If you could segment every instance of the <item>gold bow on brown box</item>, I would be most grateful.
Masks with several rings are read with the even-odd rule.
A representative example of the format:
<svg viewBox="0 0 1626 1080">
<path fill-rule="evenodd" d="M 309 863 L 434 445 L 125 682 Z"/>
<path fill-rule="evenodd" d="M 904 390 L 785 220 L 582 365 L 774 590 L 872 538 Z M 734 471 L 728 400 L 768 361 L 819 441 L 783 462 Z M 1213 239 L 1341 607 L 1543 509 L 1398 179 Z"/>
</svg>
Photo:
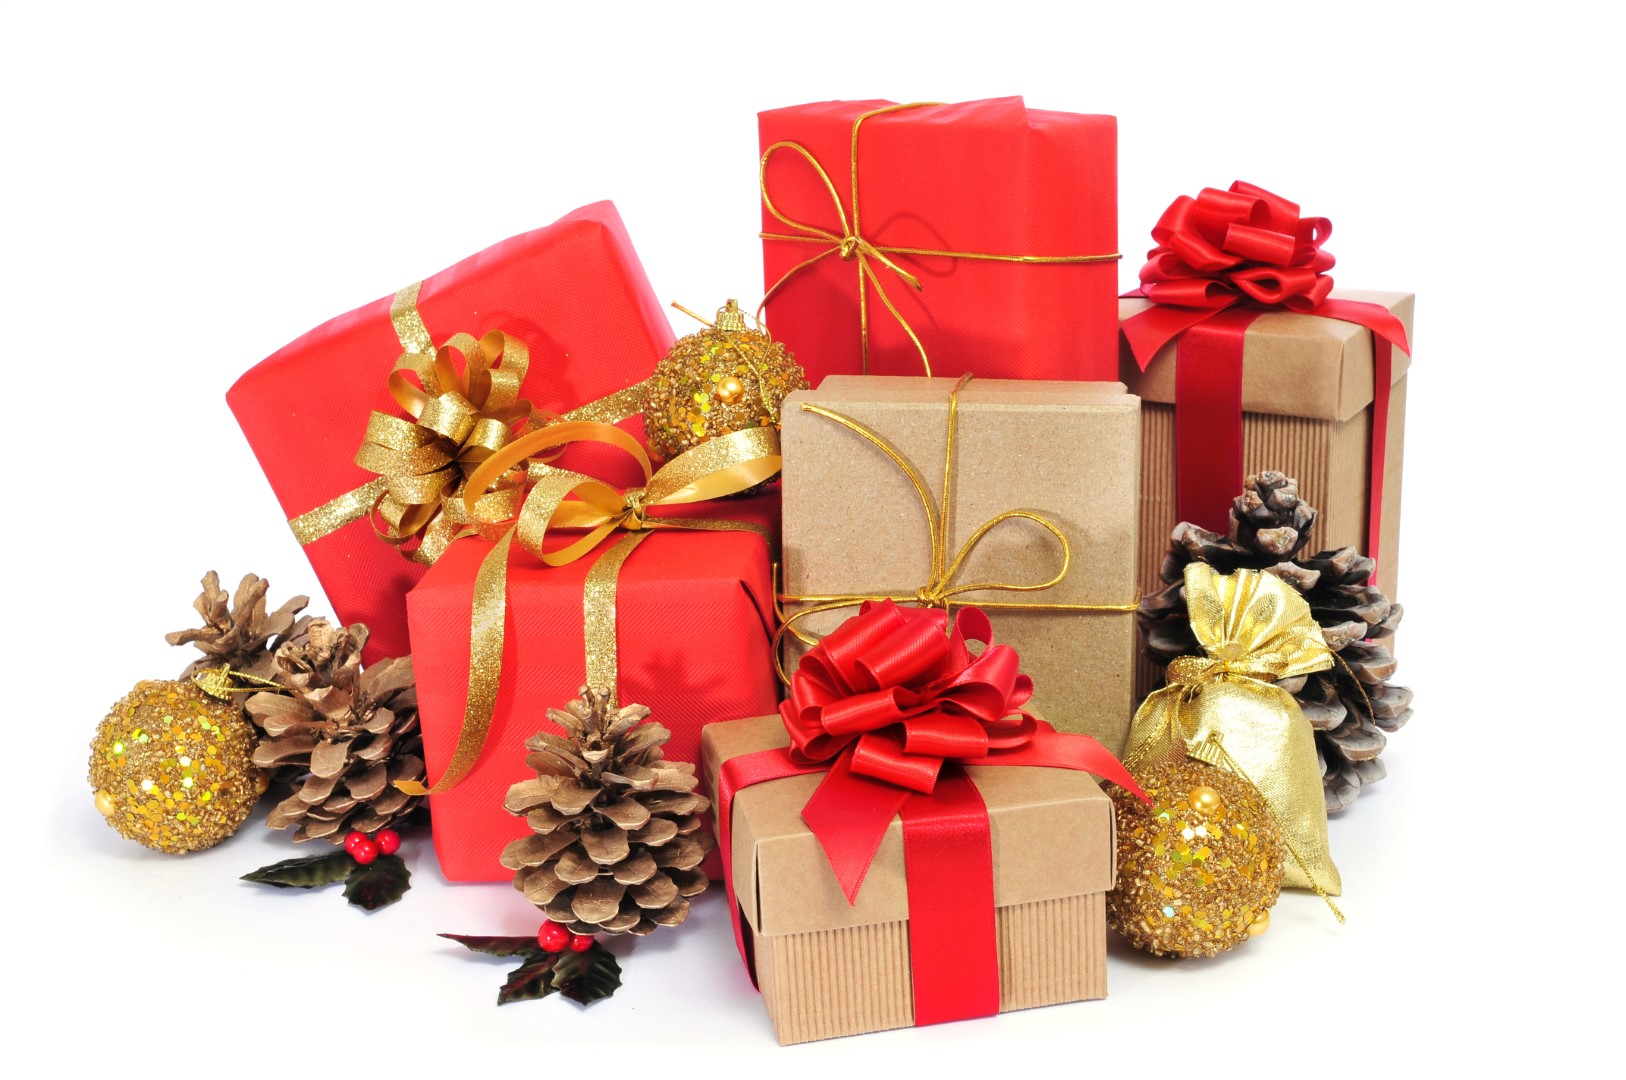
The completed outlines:
<svg viewBox="0 0 1626 1080">
<path fill-rule="evenodd" d="M 1168 685 L 1149 696 L 1133 718 L 1126 761 L 1132 771 L 1182 754 L 1233 772 L 1259 789 L 1281 827 L 1292 857 L 1284 869 L 1284 884 L 1339 896 L 1342 882 L 1330 856 L 1326 812 L 1313 732 L 1292 695 L 1277 685 L 1277 681 L 1332 667 L 1333 659 L 1307 604 L 1291 587 L 1267 572 L 1244 569 L 1225 576 L 1203 563 L 1187 565 L 1184 582 L 1192 629 L 1205 655 L 1180 657 L 1168 665 Z"/>
</svg>

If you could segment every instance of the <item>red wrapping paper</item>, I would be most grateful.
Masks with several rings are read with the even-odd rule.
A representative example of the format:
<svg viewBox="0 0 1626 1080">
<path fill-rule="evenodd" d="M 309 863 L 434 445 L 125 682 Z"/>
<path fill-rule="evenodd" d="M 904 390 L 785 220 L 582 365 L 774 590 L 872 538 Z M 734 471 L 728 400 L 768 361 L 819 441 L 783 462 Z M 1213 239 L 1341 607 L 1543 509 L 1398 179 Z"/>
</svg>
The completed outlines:
<svg viewBox="0 0 1626 1080">
<path fill-rule="evenodd" d="M 1011 255 L 1074 256 L 1117 253 L 1116 118 L 1027 109 L 1019 96 L 907 110 L 865 119 L 859 137 L 859 231 L 872 245 Z M 1116 262 L 1038 265 L 920 255 L 890 255 L 923 284 L 918 292 L 877 260 L 870 263 L 888 295 L 929 353 L 932 375 L 955 377 L 970 369 L 983 378 L 1116 380 Z M 826 374 L 863 374 L 856 262 L 832 253 L 785 282 L 767 305 L 769 327 L 794 351 L 815 387 Z M 759 113 L 760 144 L 764 151 L 784 139 L 800 143 L 824 166 L 851 224 L 851 128 L 859 114 L 892 103 L 873 100 L 821 102 Z M 774 205 L 788 217 L 842 235 L 844 226 L 824 182 L 799 153 L 779 150 L 769 161 L 764 179 Z M 924 375 L 918 349 L 868 284 L 869 374 Z M 765 289 L 830 244 L 763 239 Z M 762 232 L 783 235 L 794 232 L 763 206 Z"/>
<path fill-rule="evenodd" d="M 616 602 L 620 702 L 645 704 L 673 734 L 664 751 L 673 759 L 698 763 L 701 728 L 707 723 L 761 715 L 777 709 L 778 685 L 773 666 L 773 587 L 769 546 L 753 533 L 659 530 L 639 546 L 620 570 Z M 498 862 L 503 846 L 529 832 L 525 819 L 506 812 L 502 802 L 510 785 L 536 775 L 525 764 L 524 741 L 539 730 L 560 731 L 545 715 L 572 699 L 585 678 L 583 591 L 586 576 L 605 546 L 565 567 L 545 567 L 516 546 L 510 557 L 502 681 L 486 746 L 470 776 L 450 790 L 430 797 L 434 842 L 444 875 L 451 881 L 508 881 L 513 874 Z M 446 770 L 455 750 L 468 690 L 470 622 L 475 574 L 492 544 L 474 538 L 455 541 L 407 599 L 428 778 L 433 782 Z M 671 515 L 753 521 L 777 531 L 778 494 L 688 506 Z M 549 541 L 550 550 L 576 538 L 562 533 Z"/>
<path fill-rule="evenodd" d="M 544 228 L 510 238 L 424 280 L 417 307 L 436 344 L 459 332 L 503 331 L 527 344 L 532 358 L 522 394 L 538 406 L 561 413 L 646 379 L 675 340 L 664 310 L 650 286 L 614 204 L 606 201 L 585 206 Z M 390 319 L 390 296 L 322 324 L 252 368 L 228 391 L 227 400 L 290 520 L 374 479 L 353 461 L 373 410 L 403 415 L 387 391 L 386 379 L 403 349 Z M 370 523 L 358 520 L 304 547 L 337 618 L 346 624 L 362 622 L 372 629 L 364 662 L 409 653 L 405 596 L 426 570 L 377 537 Z M 624 461 L 582 446 L 557 462 L 623 485 L 640 482 Z M 622 425 L 642 439 L 642 422 L 636 416 Z"/>
</svg>

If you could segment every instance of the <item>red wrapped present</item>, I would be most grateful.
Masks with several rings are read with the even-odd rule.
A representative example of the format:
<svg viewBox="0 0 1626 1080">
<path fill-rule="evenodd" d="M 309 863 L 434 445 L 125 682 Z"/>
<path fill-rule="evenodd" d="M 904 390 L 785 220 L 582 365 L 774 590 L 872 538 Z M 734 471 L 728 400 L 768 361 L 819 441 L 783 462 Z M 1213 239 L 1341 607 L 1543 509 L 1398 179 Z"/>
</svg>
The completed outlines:
<svg viewBox="0 0 1626 1080">
<path fill-rule="evenodd" d="M 391 454 L 445 435 L 458 444 L 440 465 L 448 476 L 474 463 L 505 435 L 499 427 L 523 428 L 529 409 L 563 413 L 608 398 L 589 418 L 619 420 L 641 439 L 636 403 L 612 397 L 645 379 L 675 340 L 663 308 L 650 287 L 613 203 L 600 202 L 579 209 L 547 227 L 506 240 L 395 294 L 329 321 L 257 364 L 234 385 L 226 396 L 340 620 L 371 627 L 366 661 L 409 653 L 405 595 L 423 574 L 439 499 L 455 494 L 455 485 L 438 475 L 386 476 Z M 637 481 L 630 463 L 609 460 L 601 447 L 584 445 L 559 462 L 624 484 Z M 441 545 L 458 524 L 439 515 Z M 379 540 L 378 531 L 397 534 L 393 545 Z M 450 367 L 436 368 L 442 352 Z"/>
<path fill-rule="evenodd" d="M 1116 125 L 1114 117 L 1028 109 L 1014 97 L 955 104 L 896 105 L 885 101 L 833 101 L 759 113 L 766 304 L 774 334 L 792 346 L 815 387 L 827 373 L 958 376 L 971 369 L 984 378 L 1116 380 Z"/>
<path fill-rule="evenodd" d="M 752 532 L 660 529 L 645 539 L 620 567 L 608 613 L 619 700 L 646 705 L 673 734 L 665 749 L 669 758 L 697 763 L 701 728 L 709 722 L 759 715 L 775 709 L 779 690 L 773 664 L 774 616 L 770 545 Z M 506 812 L 502 803 L 509 786 L 536 774 L 526 766 L 524 741 L 539 730 L 559 731 L 545 711 L 565 706 L 587 679 L 594 634 L 603 632 L 602 610 L 596 625 L 592 608 L 607 565 L 622 551 L 613 546 L 562 566 L 544 566 L 527 551 L 509 552 L 501 686 L 477 761 L 460 783 L 430 796 L 436 850 L 445 876 L 454 881 L 506 881 L 513 875 L 498 862 L 505 843 L 529 834 L 525 819 Z M 407 598 L 428 775 L 438 780 L 446 775 L 459 751 L 470 687 L 470 632 L 477 578 L 492 545 L 476 538 L 453 543 Z M 725 517 L 777 530 L 778 492 L 752 498 L 675 508 L 672 516 Z M 563 532 L 546 540 L 551 552 L 580 538 Z"/>
</svg>

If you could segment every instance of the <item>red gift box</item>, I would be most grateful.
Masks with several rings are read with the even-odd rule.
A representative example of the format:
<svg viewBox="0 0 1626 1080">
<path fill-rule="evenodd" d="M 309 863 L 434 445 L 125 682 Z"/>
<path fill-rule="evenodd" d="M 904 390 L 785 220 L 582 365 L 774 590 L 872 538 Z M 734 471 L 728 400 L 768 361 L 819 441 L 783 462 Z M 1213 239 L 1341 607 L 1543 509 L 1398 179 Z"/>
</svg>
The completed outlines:
<svg viewBox="0 0 1626 1080">
<path fill-rule="evenodd" d="M 794 351 L 814 386 L 827 374 L 923 375 L 923 349 L 932 375 L 954 377 L 973 369 L 981 377 L 1111 381 L 1117 378 L 1117 268 L 1116 123 L 1113 117 L 1027 109 L 1019 97 L 945 105 L 924 105 L 866 116 L 893 103 L 883 101 L 823 102 L 761 112 L 764 265 L 770 328 Z"/>
<path fill-rule="evenodd" d="M 678 761 L 699 762 L 700 730 L 707 723 L 759 715 L 777 708 L 778 686 L 773 664 L 773 586 L 769 545 L 751 532 L 659 530 L 646 537 L 621 568 L 615 598 L 619 701 L 649 706 L 652 719 L 673 731 L 665 753 Z M 539 730 L 560 731 L 545 715 L 548 708 L 562 708 L 585 682 L 584 584 L 607 545 L 563 567 L 546 567 L 517 546 L 510 552 L 501 684 L 491 724 L 478 762 L 460 784 L 430 797 L 434 842 L 443 873 L 452 881 L 506 881 L 513 875 L 498 862 L 504 845 L 529 833 L 526 821 L 507 812 L 502 804 L 510 785 L 536 775 L 526 766 L 524 741 Z M 469 538 L 455 542 L 407 597 L 427 774 L 434 781 L 449 768 L 461 732 L 470 676 L 470 625 L 476 573 L 492 544 Z M 777 531 L 778 491 L 754 498 L 679 507 L 659 516 L 744 519 Z M 549 551 L 577 538 L 562 532 L 549 538 Z"/>
<path fill-rule="evenodd" d="M 527 346 L 531 361 L 520 395 L 541 408 L 563 413 L 643 381 L 675 340 L 664 310 L 650 287 L 620 217 L 610 201 L 578 209 L 552 225 L 501 242 L 423 281 L 415 303 L 424 326 L 437 346 L 460 331 L 478 336 L 499 329 Z M 227 399 L 290 521 L 376 479 L 353 461 L 374 411 L 402 415 L 385 382 L 403 351 L 388 297 L 328 321 L 253 367 L 228 392 Z M 405 596 L 426 570 L 377 537 L 372 522 L 359 519 L 306 544 L 306 552 L 339 621 L 370 626 L 365 662 L 409 653 Z M 574 448 L 559 463 L 625 485 L 641 480 L 630 463 L 589 446 Z M 642 439 L 642 422 L 635 417 L 622 425 Z"/>
</svg>

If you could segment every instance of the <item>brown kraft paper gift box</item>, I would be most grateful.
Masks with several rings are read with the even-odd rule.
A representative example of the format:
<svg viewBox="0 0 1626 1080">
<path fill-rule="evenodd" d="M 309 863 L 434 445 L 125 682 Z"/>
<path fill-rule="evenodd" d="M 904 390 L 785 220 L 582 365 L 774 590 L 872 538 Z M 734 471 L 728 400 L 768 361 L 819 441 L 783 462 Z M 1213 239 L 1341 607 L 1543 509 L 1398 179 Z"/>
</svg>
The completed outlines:
<svg viewBox="0 0 1626 1080">
<path fill-rule="evenodd" d="M 1310 553 L 1351 544 L 1366 553 L 1374 363 L 1371 331 L 1350 322 L 1311 315 L 1267 311 L 1252 322 L 1245 335 L 1242 390 L 1245 473 L 1276 468 L 1297 479 L 1300 495 L 1320 512 L 1306 550 Z M 1176 518 L 1175 420 L 1174 395 L 1177 340 L 1160 349 L 1143 374 L 1121 339 L 1120 371 L 1129 390 L 1142 398 L 1139 594 L 1162 588 L 1159 572 Z M 1396 599 L 1408 354 L 1395 348 L 1383 483 L 1378 587 Z M 1413 294 L 1339 289 L 1332 297 L 1384 305 L 1401 320 L 1411 341 L 1414 304 Z M 1137 693 L 1142 697 L 1155 687 L 1162 671 L 1143 659 L 1137 659 Z M 1143 298 L 1120 299 L 1120 321 L 1152 305 Z"/>
<path fill-rule="evenodd" d="M 914 1020 L 910 974 L 908 909 L 901 823 L 895 817 L 866 876 L 856 904 L 850 906 L 816 837 L 803 822 L 800 811 L 822 778 L 822 773 L 770 781 L 742 789 L 734 796 L 731 853 L 734 889 L 754 952 L 757 982 L 782 1045 L 910 1026 Z M 987 804 L 992 835 L 1001 1012 L 1106 997 L 1105 893 L 1116 883 L 1113 805 L 1091 776 L 1068 769 L 972 766 L 965 769 Z M 743 754 L 790 744 L 779 715 L 710 724 L 702 731 L 702 766 L 710 790 L 715 792 L 722 761 Z"/>
<path fill-rule="evenodd" d="M 952 597 L 956 606 L 1006 602 L 1132 605 L 1140 595 L 1136 573 L 1139 403 L 1116 383 L 976 379 L 960 390 L 952 499 L 949 503 L 947 549 L 949 561 L 983 522 L 1010 509 L 1035 511 L 1059 527 L 1072 548 L 1069 573 L 1056 587 L 1036 592 L 977 590 Z M 889 442 L 922 475 L 935 506 L 941 503 L 952 378 L 830 376 L 815 390 L 790 394 L 782 409 L 784 590 L 787 596 L 874 595 L 913 597 L 931 576 L 929 525 L 913 484 L 881 449 L 837 423 L 800 407 L 816 404 L 863 424 Z M 1014 646 L 1037 687 L 1033 706 L 1061 731 L 1092 735 L 1114 754 L 1122 754 L 1134 703 L 1135 624 L 1130 611 L 1023 611 L 988 609 L 997 642 Z M 1053 576 L 1061 564 L 1061 546 L 1044 528 L 1029 520 L 1012 518 L 987 532 L 951 583 L 1040 583 Z M 851 608 L 816 613 L 796 624 L 817 639 L 857 612 Z M 789 671 L 804 649 L 788 635 L 784 663 Z"/>
</svg>

